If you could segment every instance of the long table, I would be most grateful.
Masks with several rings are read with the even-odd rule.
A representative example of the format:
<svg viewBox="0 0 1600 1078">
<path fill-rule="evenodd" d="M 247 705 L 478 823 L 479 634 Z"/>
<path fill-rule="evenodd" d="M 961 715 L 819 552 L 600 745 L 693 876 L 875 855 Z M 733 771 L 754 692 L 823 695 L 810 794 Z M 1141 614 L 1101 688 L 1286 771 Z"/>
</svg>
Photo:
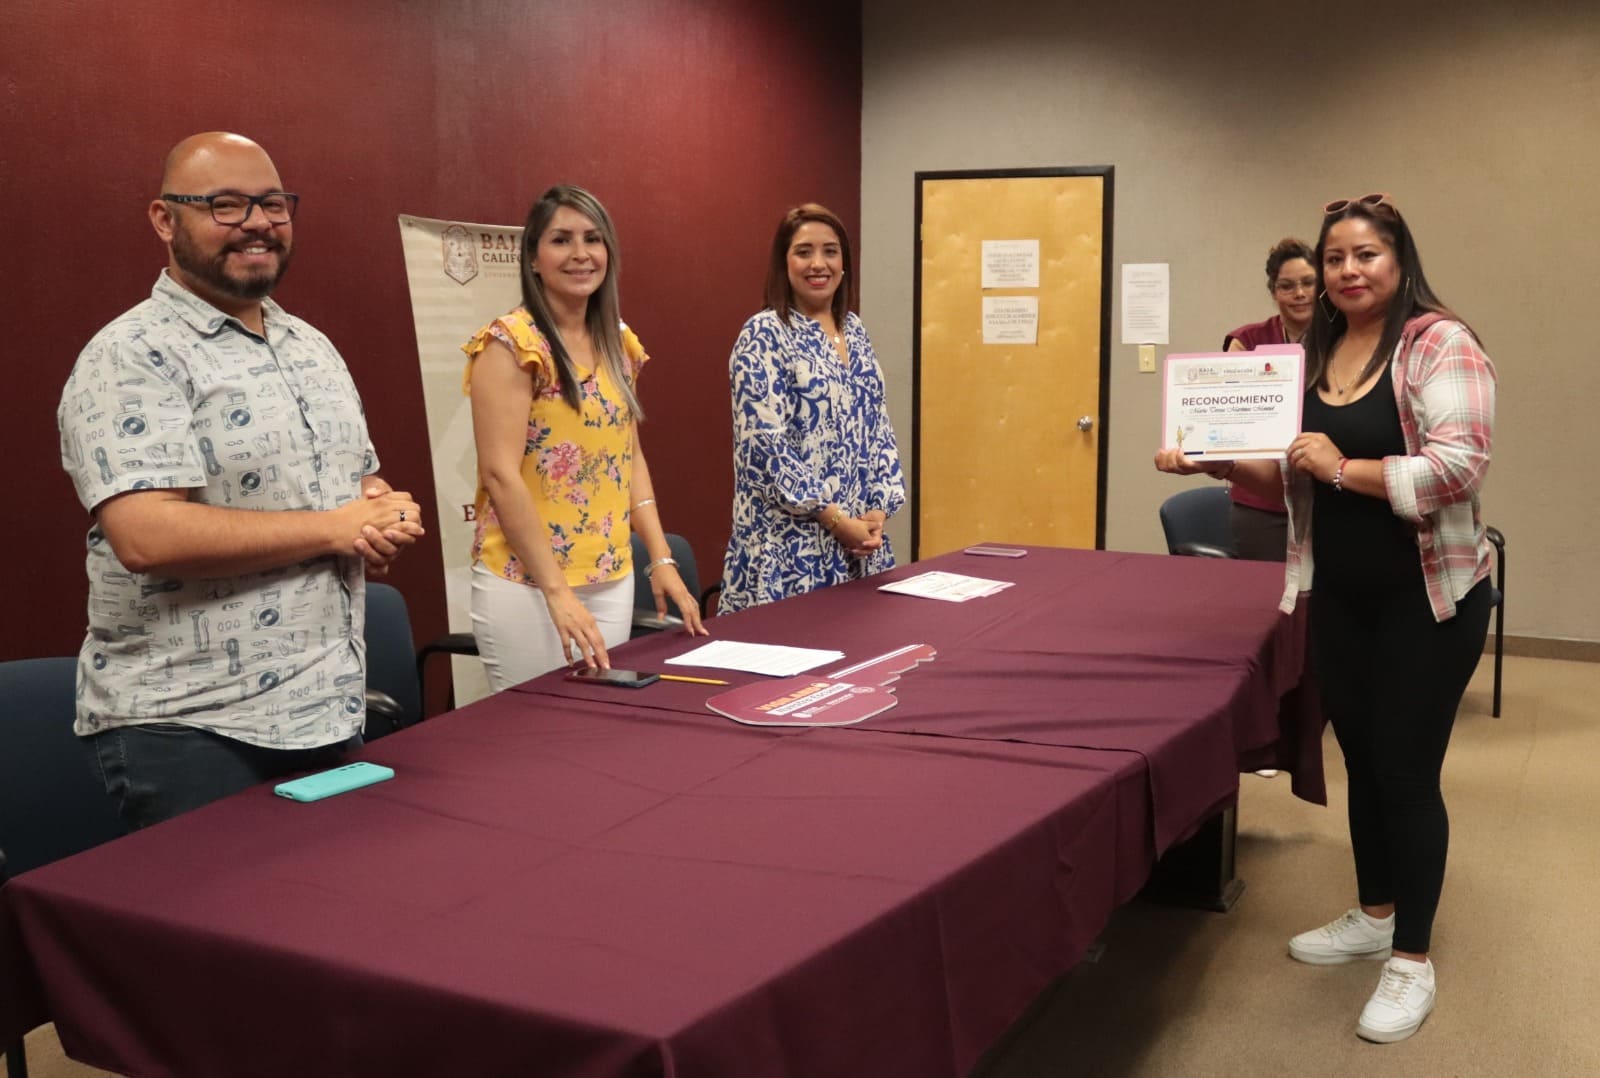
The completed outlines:
<svg viewBox="0 0 1600 1078">
<path fill-rule="evenodd" d="M 10 946 L 20 988 L 0 996 L 0 1032 L 52 1017 L 69 1055 L 97 1066 L 139 1075 L 962 1075 L 1044 986 L 1078 959 L 1114 910 L 1146 881 L 1155 857 L 1235 797 L 1240 767 L 1292 766 L 1299 794 L 1321 799 L 1320 722 L 1302 703 L 1303 625 L 1274 610 L 1282 574 L 1266 565 L 1037 548 L 1015 562 L 953 556 L 711 622 L 719 638 L 838 648 L 857 661 L 907 643 L 931 643 L 940 656 L 897 682 L 898 708 L 852 728 L 778 729 L 743 727 L 704 710 L 711 687 L 662 683 L 630 692 L 545 678 L 371 744 L 360 755 L 396 768 L 396 780 L 316 804 L 289 803 L 260 788 L 24 876 L 0 890 L 0 959 Z M 1016 582 L 1000 595 L 957 605 L 878 593 L 877 584 L 935 567 Z M 616 650 L 615 665 L 648 669 L 700 642 L 662 633 Z"/>
</svg>

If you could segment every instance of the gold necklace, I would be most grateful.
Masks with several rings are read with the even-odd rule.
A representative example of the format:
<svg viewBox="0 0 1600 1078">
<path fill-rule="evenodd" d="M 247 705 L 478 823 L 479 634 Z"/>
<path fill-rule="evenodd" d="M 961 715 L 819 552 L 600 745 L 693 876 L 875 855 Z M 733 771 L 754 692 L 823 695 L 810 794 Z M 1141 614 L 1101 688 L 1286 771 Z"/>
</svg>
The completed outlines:
<svg viewBox="0 0 1600 1078">
<path fill-rule="evenodd" d="M 1341 396 L 1345 394 L 1347 390 L 1356 387 L 1360 382 L 1360 374 L 1365 371 L 1367 365 L 1363 364 L 1356 378 L 1347 383 L 1341 382 L 1333 365 L 1330 361 L 1329 368 L 1329 375 L 1337 394 Z"/>
</svg>

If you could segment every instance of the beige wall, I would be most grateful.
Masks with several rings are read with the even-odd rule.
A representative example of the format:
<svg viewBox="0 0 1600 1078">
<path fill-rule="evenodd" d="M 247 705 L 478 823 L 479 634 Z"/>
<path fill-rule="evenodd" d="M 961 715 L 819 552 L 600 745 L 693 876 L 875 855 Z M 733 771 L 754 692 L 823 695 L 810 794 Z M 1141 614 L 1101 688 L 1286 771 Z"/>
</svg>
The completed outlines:
<svg viewBox="0 0 1600 1078">
<path fill-rule="evenodd" d="M 1213 350 L 1227 328 L 1273 313 L 1261 266 L 1269 246 L 1286 233 L 1314 241 L 1323 201 L 1377 190 L 1391 192 L 1413 226 L 1431 283 L 1482 335 L 1501 375 L 1494 464 L 1483 498 L 1485 518 L 1508 534 L 1508 633 L 1600 641 L 1600 476 L 1600 379 L 1596 373 L 1600 224 L 1600 8 L 1587 4 L 1393 1 L 1342 24 L 1331 7 L 1256 2 L 1208 7 L 1170 0 L 1105 6 L 1011 0 L 874 0 L 864 5 L 862 312 L 888 373 L 893 414 L 910 466 L 914 171 L 932 169 L 1115 165 L 1113 261 L 1172 264 L 1172 351 Z M 1162 551 L 1156 506 L 1185 483 L 1153 472 L 1160 376 L 1138 374 L 1134 349 L 1112 343 L 1107 547 Z M 908 511 L 893 538 L 906 544 Z M 1381 26 L 1387 40 L 1361 35 Z"/>
</svg>

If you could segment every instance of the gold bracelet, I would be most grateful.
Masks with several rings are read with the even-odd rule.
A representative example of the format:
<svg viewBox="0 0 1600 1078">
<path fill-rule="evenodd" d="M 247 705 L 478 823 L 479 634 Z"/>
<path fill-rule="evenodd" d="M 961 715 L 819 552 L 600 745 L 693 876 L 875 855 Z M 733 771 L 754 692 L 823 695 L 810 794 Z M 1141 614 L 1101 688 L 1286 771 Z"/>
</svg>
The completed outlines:
<svg viewBox="0 0 1600 1078">
<path fill-rule="evenodd" d="M 841 507 L 835 506 L 834 512 L 831 521 L 821 522 L 824 530 L 831 534 L 843 517 L 845 513 Z"/>
</svg>

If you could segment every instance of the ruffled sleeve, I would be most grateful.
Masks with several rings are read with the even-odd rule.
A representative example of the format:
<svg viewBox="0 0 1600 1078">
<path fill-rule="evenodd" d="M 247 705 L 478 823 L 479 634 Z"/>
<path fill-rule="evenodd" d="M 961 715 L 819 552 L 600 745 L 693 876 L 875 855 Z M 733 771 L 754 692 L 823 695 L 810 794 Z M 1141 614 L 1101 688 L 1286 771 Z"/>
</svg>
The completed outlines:
<svg viewBox="0 0 1600 1078">
<path fill-rule="evenodd" d="M 519 365 L 530 370 L 534 381 L 534 391 L 536 395 L 545 387 L 553 383 L 555 376 L 553 355 L 547 340 L 534 325 L 525 309 L 519 308 L 509 314 L 497 319 L 476 332 L 461 348 L 468 358 L 463 375 L 463 393 L 470 395 L 471 374 L 473 362 L 492 339 L 504 344 L 512 353 Z"/>
<path fill-rule="evenodd" d="M 620 326 L 621 337 L 627 366 L 626 375 L 631 383 L 635 383 L 639 373 L 650 358 L 636 334 L 623 322 Z"/>
</svg>

